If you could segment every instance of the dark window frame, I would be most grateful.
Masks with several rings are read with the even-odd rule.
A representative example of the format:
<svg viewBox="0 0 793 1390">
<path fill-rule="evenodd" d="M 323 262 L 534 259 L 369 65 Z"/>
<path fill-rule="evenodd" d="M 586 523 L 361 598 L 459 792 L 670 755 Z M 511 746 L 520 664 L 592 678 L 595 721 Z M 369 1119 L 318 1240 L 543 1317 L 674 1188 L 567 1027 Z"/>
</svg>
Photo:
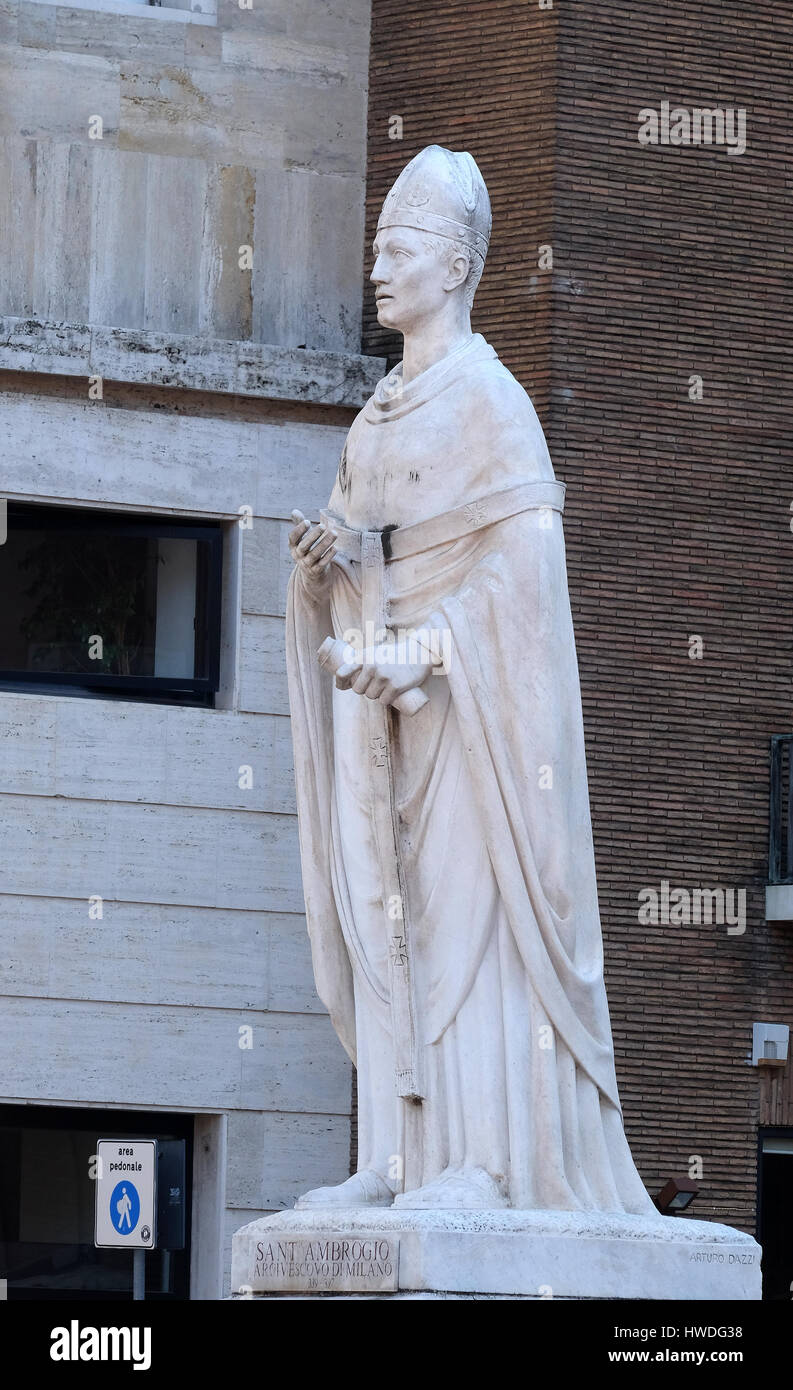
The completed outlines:
<svg viewBox="0 0 793 1390">
<path fill-rule="evenodd" d="M 180 702 L 212 706 L 220 684 L 223 550 L 223 529 L 219 519 L 205 522 L 156 513 L 132 513 L 35 503 L 8 501 L 8 530 L 10 535 L 15 521 L 24 521 L 25 529 L 64 530 L 79 534 L 101 533 L 142 538 L 193 539 L 207 544 L 208 552 L 198 551 L 198 565 L 203 566 L 202 554 L 207 554 L 205 600 L 200 638 L 207 647 L 207 676 L 187 677 L 48 672 L 41 672 L 0 667 L 0 690 L 100 696 L 113 695 L 128 698 L 160 698 L 170 703 Z"/>
<path fill-rule="evenodd" d="M 38 1129 L 88 1132 L 97 1138 L 167 1138 L 184 1140 L 186 1157 L 185 1182 L 185 1247 L 170 1253 L 173 1288 L 161 1289 L 163 1246 L 145 1252 L 146 1300 L 167 1302 L 190 1301 L 191 1289 L 193 1188 L 196 1114 L 190 1111 L 113 1109 L 101 1106 L 89 1107 L 48 1100 L 42 1103 L 0 1102 L 0 1129 L 9 1131 Z M 8 1278 L 7 1301 L 66 1301 L 71 1302 L 128 1301 L 132 1290 L 131 1267 L 128 1291 L 122 1288 L 102 1288 L 60 1289 L 50 1286 L 18 1288 L 14 1274 L 0 1260 L 0 1278 Z M 90 1243 L 55 1240 L 48 1245 L 85 1250 L 98 1265 L 104 1263 L 108 1254 L 113 1262 L 118 1252 L 106 1252 Z M 11 1236 L 6 1243 L 9 1248 L 18 1244 L 18 1236 Z M 0 1183 L 0 1199 L 5 1195 Z M 11 1212 L 18 1214 L 18 1205 Z M 14 1231 L 13 1218 L 9 1228 Z"/>
</svg>

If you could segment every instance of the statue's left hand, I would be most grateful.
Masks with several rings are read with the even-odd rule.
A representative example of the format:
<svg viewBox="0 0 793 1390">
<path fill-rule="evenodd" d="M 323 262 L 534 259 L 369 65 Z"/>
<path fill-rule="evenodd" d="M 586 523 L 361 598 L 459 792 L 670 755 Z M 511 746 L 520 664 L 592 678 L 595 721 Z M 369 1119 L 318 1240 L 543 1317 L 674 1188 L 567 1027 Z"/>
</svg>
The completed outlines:
<svg viewBox="0 0 793 1390">
<path fill-rule="evenodd" d="M 290 552 L 303 577 L 308 592 L 317 596 L 323 595 L 331 582 L 331 564 L 336 551 L 337 533 L 322 523 L 314 525 L 298 510 L 293 510 L 291 516 L 295 524 L 288 537 Z"/>
<path fill-rule="evenodd" d="M 404 659 L 404 647 L 396 643 L 384 653 L 382 648 L 372 647 L 365 649 L 355 661 L 344 663 L 336 672 L 336 686 L 342 690 L 351 689 L 357 693 L 390 706 L 406 691 L 421 686 L 433 670 L 432 662 L 410 662 Z"/>
</svg>

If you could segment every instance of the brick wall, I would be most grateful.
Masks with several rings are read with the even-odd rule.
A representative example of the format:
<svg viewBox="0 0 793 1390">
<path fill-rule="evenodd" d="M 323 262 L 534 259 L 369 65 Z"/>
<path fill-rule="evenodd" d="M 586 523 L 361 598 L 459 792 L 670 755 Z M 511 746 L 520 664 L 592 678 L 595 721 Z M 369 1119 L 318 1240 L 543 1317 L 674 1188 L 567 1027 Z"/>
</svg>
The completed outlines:
<svg viewBox="0 0 793 1390">
<path fill-rule="evenodd" d="M 550 300 L 547 278 L 537 271 L 537 246 L 551 241 L 554 103 L 553 74 L 554 24 L 523 2 L 445 0 L 430 7 L 418 0 L 374 0 L 370 73 L 364 337 L 369 353 L 401 358 L 401 337 L 379 328 L 369 276 L 373 262 L 371 247 L 383 198 L 402 166 L 429 142 L 472 151 L 488 184 L 497 236 L 491 244 L 486 273 L 476 296 L 474 328 L 485 333 L 512 368 L 517 363 L 539 412 L 548 402 L 550 386 Z M 403 140 L 389 138 L 394 115 L 403 121 Z"/>
<path fill-rule="evenodd" d="M 762 1081 L 747 1064 L 753 1020 L 793 1022 L 793 929 L 766 925 L 762 904 L 767 865 L 768 739 L 791 728 L 793 578 L 790 318 L 787 70 L 793 23 L 787 0 L 772 0 L 760 9 L 704 0 L 695 13 L 654 0 L 588 5 L 571 0 L 553 12 L 513 0 L 439 1 L 430 11 L 417 1 L 373 0 L 367 234 L 370 243 L 382 197 L 399 168 L 427 142 L 472 150 L 490 187 L 495 229 L 474 321 L 532 395 L 545 426 L 557 474 L 568 483 L 565 536 L 581 673 L 609 992 L 626 1129 L 650 1191 L 701 1155 L 704 1191 L 691 1213 L 754 1228 L 755 1159 Z M 747 150 L 640 145 L 638 112 L 667 100 L 674 106 L 733 106 L 747 111 Z M 637 894 L 664 879 L 679 887 L 747 888 L 747 931 L 729 936 L 725 926 L 640 926 Z M 378 328 L 367 284 L 364 349 L 399 356 L 399 347 Z M 537 245 L 554 245 L 553 273 L 537 270 Z M 391 114 L 403 115 L 404 139 L 389 140 Z M 775 1106 L 776 1123 L 793 1124 L 793 1107 Z M 691 636 L 703 638 L 702 659 L 688 656 Z M 689 398 L 693 375 L 702 377 L 702 400 Z"/>
</svg>

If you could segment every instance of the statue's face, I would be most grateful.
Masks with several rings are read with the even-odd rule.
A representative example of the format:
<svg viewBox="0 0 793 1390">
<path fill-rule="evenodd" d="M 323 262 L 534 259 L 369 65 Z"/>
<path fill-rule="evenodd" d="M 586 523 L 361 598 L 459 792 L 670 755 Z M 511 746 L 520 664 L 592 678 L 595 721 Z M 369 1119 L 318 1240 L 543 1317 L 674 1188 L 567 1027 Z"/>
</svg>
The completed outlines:
<svg viewBox="0 0 793 1390">
<path fill-rule="evenodd" d="M 381 326 L 403 333 L 414 330 L 432 319 L 447 304 L 449 292 L 459 288 L 459 277 L 450 270 L 448 260 L 426 244 L 429 235 L 413 228 L 393 227 L 380 231 L 374 243 L 375 263 L 370 277 L 376 287 L 377 315 Z"/>
</svg>

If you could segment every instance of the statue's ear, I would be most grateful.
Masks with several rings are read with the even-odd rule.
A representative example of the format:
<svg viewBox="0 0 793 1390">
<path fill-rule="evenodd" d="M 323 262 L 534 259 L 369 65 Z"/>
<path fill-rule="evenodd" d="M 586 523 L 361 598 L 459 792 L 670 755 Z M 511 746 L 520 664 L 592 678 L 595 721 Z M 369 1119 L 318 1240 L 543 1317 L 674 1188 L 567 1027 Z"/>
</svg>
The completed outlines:
<svg viewBox="0 0 793 1390">
<path fill-rule="evenodd" d="M 447 288 L 451 291 L 466 283 L 470 268 L 470 260 L 466 253 L 461 252 L 450 258 L 447 268 Z"/>
</svg>

